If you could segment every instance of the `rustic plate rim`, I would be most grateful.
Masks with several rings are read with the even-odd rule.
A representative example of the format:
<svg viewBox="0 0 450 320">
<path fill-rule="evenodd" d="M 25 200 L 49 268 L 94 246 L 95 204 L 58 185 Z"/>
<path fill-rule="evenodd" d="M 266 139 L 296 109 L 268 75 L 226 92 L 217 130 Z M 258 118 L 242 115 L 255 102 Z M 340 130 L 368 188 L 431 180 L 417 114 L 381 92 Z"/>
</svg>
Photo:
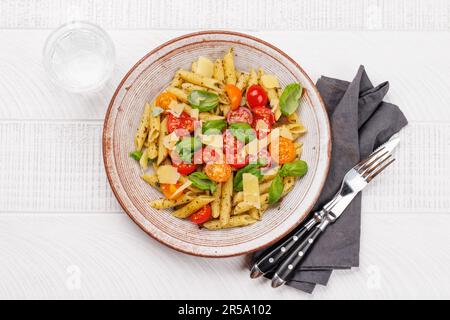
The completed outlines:
<svg viewBox="0 0 450 320">
<path fill-rule="evenodd" d="M 145 227 L 129 210 L 122 200 L 115 186 L 108 168 L 109 161 L 107 151 L 108 138 L 107 133 L 107 127 L 110 114 L 116 98 L 129 76 L 149 57 L 168 45 L 187 38 L 205 35 L 217 34 L 230 35 L 249 39 L 269 47 L 291 62 L 294 66 L 300 70 L 310 84 L 316 95 L 325 117 L 325 121 L 329 134 L 326 151 L 326 165 L 324 175 L 320 187 L 320 191 L 323 190 L 329 171 L 331 162 L 332 139 L 331 134 L 331 127 L 327 111 L 323 100 L 316 86 L 309 76 L 297 62 L 282 50 L 266 41 L 248 34 L 233 31 L 223 30 L 204 30 L 185 34 L 171 39 L 154 48 L 146 54 L 133 65 L 123 77 L 117 86 L 111 99 L 106 112 L 102 132 L 102 150 L 103 162 L 108 181 L 115 197 L 124 211 L 132 220 L 137 225 L 147 234 L 159 242 L 179 252 L 185 253 L 193 256 L 213 258 L 224 258 L 238 256 L 251 253 L 269 246 L 278 241 L 291 232 L 294 228 L 298 226 L 311 211 L 320 196 L 320 192 L 317 193 L 312 203 L 305 211 L 302 218 L 299 219 L 282 234 L 278 236 L 274 239 L 259 246 L 253 249 L 230 254 L 209 254 L 190 251 L 166 242 L 156 236 L 148 230 Z"/>
</svg>

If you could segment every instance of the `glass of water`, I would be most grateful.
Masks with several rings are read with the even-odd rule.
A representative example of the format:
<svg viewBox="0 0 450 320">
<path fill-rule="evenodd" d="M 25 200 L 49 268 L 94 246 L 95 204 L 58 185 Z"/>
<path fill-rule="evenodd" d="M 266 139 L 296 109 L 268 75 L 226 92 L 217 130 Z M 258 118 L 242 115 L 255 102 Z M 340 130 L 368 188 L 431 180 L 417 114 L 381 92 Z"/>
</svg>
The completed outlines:
<svg viewBox="0 0 450 320">
<path fill-rule="evenodd" d="M 82 21 L 74 21 L 63 25 L 54 31 L 47 40 L 44 47 L 43 58 L 44 66 L 50 77 L 53 82 L 71 92 L 82 92 L 97 91 L 101 89 L 108 80 L 113 72 L 115 59 L 115 51 L 113 42 L 107 33 L 100 27 L 91 23 Z"/>
</svg>

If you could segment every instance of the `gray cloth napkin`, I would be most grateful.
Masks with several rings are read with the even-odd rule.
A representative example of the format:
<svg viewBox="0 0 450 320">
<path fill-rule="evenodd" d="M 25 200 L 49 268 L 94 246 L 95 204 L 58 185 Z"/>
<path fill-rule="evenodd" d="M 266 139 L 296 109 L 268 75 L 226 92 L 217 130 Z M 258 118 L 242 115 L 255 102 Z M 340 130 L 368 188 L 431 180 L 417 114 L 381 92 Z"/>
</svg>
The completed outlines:
<svg viewBox="0 0 450 320">
<path fill-rule="evenodd" d="M 332 153 L 330 170 L 325 185 L 313 211 L 320 210 L 322 206 L 332 198 L 338 190 L 346 172 L 362 159 L 366 158 L 376 147 L 385 142 L 407 124 L 407 119 L 396 105 L 384 102 L 383 99 L 389 89 L 389 82 L 384 82 L 374 87 L 369 79 L 363 66 L 361 66 L 352 82 L 335 79 L 322 76 L 317 83 L 317 87 L 324 101 L 330 120 L 332 131 Z M 286 284 L 309 293 L 313 292 L 316 284 L 326 285 L 331 275 L 333 269 L 346 269 L 359 266 L 361 206 L 361 193 L 352 202 L 341 217 L 333 224 L 321 236 L 296 272 L 294 278 Z M 253 254 L 253 260 L 257 259 L 260 255 L 271 248 Z"/>
</svg>

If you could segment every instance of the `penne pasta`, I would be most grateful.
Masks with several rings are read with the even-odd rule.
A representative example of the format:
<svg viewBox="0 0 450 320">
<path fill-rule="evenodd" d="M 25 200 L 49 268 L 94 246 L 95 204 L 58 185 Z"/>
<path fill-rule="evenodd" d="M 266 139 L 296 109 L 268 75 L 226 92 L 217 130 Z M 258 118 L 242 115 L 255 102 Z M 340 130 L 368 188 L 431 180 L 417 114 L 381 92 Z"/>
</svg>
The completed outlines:
<svg viewBox="0 0 450 320">
<path fill-rule="evenodd" d="M 222 104 L 220 105 L 219 106 L 220 110 L 221 109 L 224 116 L 228 116 L 227 115 L 231 109 L 232 108 L 228 105 L 226 104 Z"/>
<path fill-rule="evenodd" d="M 278 120 L 281 116 L 282 114 L 280 108 L 279 102 L 279 98 L 277 93 L 275 89 L 267 89 L 267 95 L 270 103 L 271 109 L 275 116 L 275 119 Z"/>
<path fill-rule="evenodd" d="M 220 220 L 223 225 L 226 225 L 229 221 L 231 213 L 232 196 L 233 188 L 233 175 L 231 175 L 231 176 L 222 186 L 222 190 L 220 204 Z"/>
<path fill-rule="evenodd" d="M 278 173 L 279 167 L 275 167 L 264 173 L 263 177 L 261 181 L 263 182 L 272 181 Z"/>
<path fill-rule="evenodd" d="M 198 196 L 184 206 L 176 210 L 171 214 L 174 216 L 180 218 L 186 218 L 214 200 L 214 198 L 209 196 Z"/>
<path fill-rule="evenodd" d="M 178 199 L 158 199 L 150 202 L 150 206 L 153 208 L 158 209 L 166 209 L 189 203 L 193 200 L 192 196 L 188 195 L 184 195 Z"/>
<path fill-rule="evenodd" d="M 270 204 L 265 204 L 261 206 L 261 208 L 258 213 L 259 213 L 259 218 L 261 219 L 265 211 L 268 209 L 269 205 Z"/>
<path fill-rule="evenodd" d="M 217 120 L 221 120 L 224 119 L 224 116 L 220 116 L 209 112 L 203 112 L 199 113 L 199 119 L 203 121 Z"/>
<path fill-rule="evenodd" d="M 150 126 L 148 135 L 147 140 L 148 145 L 153 142 L 156 142 L 158 138 L 160 130 L 160 116 L 159 114 L 155 116 L 153 115 L 153 111 L 156 105 L 152 104 L 151 107 L 151 113 L 149 121 Z"/>
<path fill-rule="evenodd" d="M 172 87 L 178 87 L 178 88 L 182 85 L 183 81 L 179 73 L 180 72 L 176 72 L 172 81 L 171 84 Z"/>
<path fill-rule="evenodd" d="M 157 176 L 155 173 L 151 173 L 153 174 L 143 174 L 141 177 L 143 180 L 149 184 L 154 188 L 158 190 L 160 190 L 160 188 Z"/>
<path fill-rule="evenodd" d="M 203 224 L 204 227 L 209 230 L 217 230 L 230 228 L 247 226 L 256 222 L 258 220 L 253 218 L 249 215 L 241 215 L 239 216 L 234 216 L 230 218 L 227 224 L 221 224 L 221 220 L 211 220 Z"/>
<path fill-rule="evenodd" d="M 217 94 L 219 97 L 219 102 L 222 103 L 229 103 L 229 99 L 228 98 L 224 93 L 223 91 L 219 92 L 209 89 L 205 87 L 200 86 L 190 83 L 183 83 L 180 87 L 188 93 L 189 93 L 194 90 L 201 90 L 211 92 Z"/>
<path fill-rule="evenodd" d="M 274 114 L 275 115 L 275 119 L 278 120 L 281 116 L 281 112 L 279 102 L 279 97 L 276 88 L 268 88 L 266 87 L 261 79 L 265 76 L 262 70 L 260 68 L 259 84 L 263 87 L 267 94 L 268 99 L 270 104 L 271 110 Z"/>
<path fill-rule="evenodd" d="M 151 108 L 150 104 L 146 103 L 145 105 L 143 114 L 141 118 L 140 124 L 137 130 L 137 132 L 135 136 L 135 144 L 136 150 L 140 151 L 141 150 L 143 146 L 149 131 L 151 112 Z"/>
<path fill-rule="evenodd" d="M 170 86 L 172 87 L 169 87 L 165 90 L 169 93 L 171 93 L 177 97 L 177 99 L 184 103 L 187 103 L 188 101 L 188 94 L 183 90 L 179 88 Z"/>
<path fill-rule="evenodd" d="M 213 202 L 211 203 L 212 217 L 214 218 L 218 218 L 220 215 L 220 207 L 221 199 L 222 187 L 222 183 L 218 183 L 217 186 L 217 188 L 213 195 L 214 199 L 215 198 Z"/>
<path fill-rule="evenodd" d="M 223 60 L 219 59 L 217 59 L 214 64 L 213 71 L 213 78 L 221 82 L 224 82 L 225 76 L 224 68 L 223 64 Z"/>
<path fill-rule="evenodd" d="M 249 87 L 253 85 L 257 85 L 258 83 L 258 76 L 254 69 L 251 69 L 250 71 L 248 83 L 248 87 Z"/>
<path fill-rule="evenodd" d="M 291 133 L 295 141 L 295 139 L 297 139 L 305 133 L 307 132 L 307 131 L 306 127 L 302 126 L 304 125 L 300 123 L 291 123 L 293 124 L 289 124 L 286 126 Z"/>
<path fill-rule="evenodd" d="M 139 161 L 140 166 L 144 171 L 148 169 L 148 163 L 150 159 L 149 156 L 148 151 L 149 153 L 149 148 L 147 148 L 143 153 Z"/>
<path fill-rule="evenodd" d="M 217 92 L 223 92 L 223 91 L 222 87 L 221 89 L 222 83 L 215 79 L 211 78 L 207 78 L 191 72 L 184 70 L 180 70 L 180 75 L 182 79 L 193 84 L 208 88 L 213 90 Z"/>
<path fill-rule="evenodd" d="M 256 220 L 260 220 L 260 210 L 256 208 L 251 208 L 253 209 L 250 209 L 249 213 L 250 217 L 251 217 Z"/>
<path fill-rule="evenodd" d="M 153 160 L 157 158 L 158 156 L 158 149 L 155 141 L 151 142 L 146 150 L 148 158 L 149 159 Z"/>
<path fill-rule="evenodd" d="M 239 203 L 234 207 L 234 209 L 232 213 L 234 215 L 238 215 L 248 211 L 255 207 L 252 206 L 252 205 L 244 201 Z M 267 193 L 260 195 L 260 201 L 261 205 L 266 204 L 268 204 L 269 194 Z"/>
<path fill-rule="evenodd" d="M 294 148 L 296 156 L 299 160 L 300 158 L 301 160 L 302 150 L 303 143 L 295 142 L 294 144 Z"/>
<path fill-rule="evenodd" d="M 166 159 L 168 155 L 168 151 L 163 142 L 165 137 L 168 135 L 167 121 L 167 117 L 165 117 L 161 123 L 160 126 L 160 131 L 158 143 L 158 154 L 156 164 L 159 165 Z"/>
<path fill-rule="evenodd" d="M 227 84 L 231 84 L 235 85 L 237 80 L 236 75 L 236 73 L 234 61 L 234 51 L 232 47 L 226 55 L 225 55 L 223 60 L 225 77 L 225 83 Z"/>
<path fill-rule="evenodd" d="M 239 76 L 236 83 L 236 87 L 238 87 L 242 93 L 247 86 L 250 76 L 248 73 L 242 72 Z"/>
<path fill-rule="evenodd" d="M 288 123 L 293 124 L 298 123 L 298 115 L 297 113 L 293 113 L 288 116 L 287 117 Z"/>
<path fill-rule="evenodd" d="M 283 180 L 284 189 L 283 190 L 282 197 L 284 196 L 291 191 L 293 187 L 295 182 L 295 178 L 293 177 L 284 177 Z"/>
</svg>

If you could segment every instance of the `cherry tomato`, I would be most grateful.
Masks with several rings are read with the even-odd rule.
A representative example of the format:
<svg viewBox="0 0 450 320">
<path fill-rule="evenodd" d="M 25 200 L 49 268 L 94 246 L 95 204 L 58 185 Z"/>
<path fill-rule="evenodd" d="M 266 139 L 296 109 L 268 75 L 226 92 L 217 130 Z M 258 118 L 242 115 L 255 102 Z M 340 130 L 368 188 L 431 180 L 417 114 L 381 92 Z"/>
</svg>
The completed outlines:
<svg viewBox="0 0 450 320">
<path fill-rule="evenodd" d="M 188 175 L 195 171 L 197 167 L 197 165 L 192 163 L 187 163 L 181 162 L 175 163 L 177 162 L 173 162 L 173 166 L 176 167 L 176 168 L 178 172 L 179 173 L 183 175 Z"/>
<path fill-rule="evenodd" d="M 243 122 L 245 122 L 249 124 L 252 124 L 253 120 L 253 116 L 251 112 L 248 108 L 242 107 L 240 107 L 235 110 L 230 111 L 227 116 L 227 119 L 228 123 Z"/>
<path fill-rule="evenodd" d="M 268 135 L 268 134 L 272 128 L 272 125 L 276 122 L 274 113 L 269 109 L 265 107 L 257 107 L 253 109 L 254 119 L 252 126 L 255 128 L 261 125 L 258 125 L 259 120 L 264 122 L 264 127 L 266 128 L 256 130 L 257 135 L 258 139 L 261 139 Z"/>
<path fill-rule="evenodd" d="M 261 86 L 257 85 L 252 85 L 247 89 L 247 93 L 246 95 L 247 99 L 247 103 L 252 109 L 258 107 L 262 107 L 266 105 L 268 100 L 268 99 L 267 95 L 265 91 Z"/>
<path fill-rule="evenodd" d="M 175 95 L 171 93 L 165 92 L 166 93 L 162 93 L 156 98 L 155 105 L 164 109 L 165 110 L 167 110 L 169 106 L 172 101 L 176 101 L 177 99 Z"/>
<path fill-rule="evenodd" d="M 208 164 L 214 164 L 223 163 L 223 153 L 222 151 L 211 146 L 205 146 L 203 149 L 202 153 L 203 159 L 203 163 Z"/>
<path fill-rule="evenodd" d="M 249 157 L 242 154 L 242 151 L 244 147 L 244 143 L 236 138 L 228 131 L 224 133 L 224 142 L 223 142 L 225 158 L 225 162 L 232 167 L 237 169 L 241 168 L 245 166 L 249 163 Z"/>
<path fill-rule="evenodd" d="M 183 192 L 181 192 L 177 195 L 174 198 L 173 195 L 176 191 L 182 184 L 183 183 L 179 182 L 175 184 L 161 184 L 161 190 L 167 199 L 176 199 L 180 198 L 183 194 Z"/>
<path fill-rule="evenodd" d="M 169 113 L 167 124 L 168 129 L 169 133 L 171 133 L 176 130 L 181 129 L 187 130 L 189 132 L 193 132 L 194 130 L 194 119 L 189 116 L 186 112 L 182 112 L 181 114 L 178 118 L 173 115 L 174 114 Z"/>
<path fill-rule="evenodd" d="M 211 216 L 212 213 L 211 206 L 208 204 L 196 212 L 192 214 L 189 218 L 190 221 L 196 224 L 202 224 L 209 220 Z"/>
<path fill-rule="evenodd" d="M 242 94 L 241 90 L 239 88 L 232 84 L 228 84 L 225 86 L 225 90 L 230 100 L 230 102 L 231 110 L 235 110 L 239 108 L 240 104 L 241 104 Z"/>
<path fill-rule="evenodd" d="M 230 178 L 231 174 L 231 169 L 230 165 L 226 164 L 207 164 L 204 169 L 207 176 L 212 180 L 216 182 L 225 182 Z"/>
<path fill-rule="evenodd" d="M 280 136 L 278 140 L 270 144 L 269 148 L 272 159 L 279 164 L 282 164 L 292 162 L 295 158 L 295 150 L 294 143 L 288 139 Z"/>
<path fill-rule="evenodd" d="M 256 124 L 257 120 L 264 120 L 270 127 L 270 129 L 275 122 L 276 122 L 274 113 L 268 108 L 264 107 L 257 107 L 253 109 L 254 121 L 253 123 Z"/>
<path fill-rule="evenodd" d="M 229 163 L 230 166 L 236 169 L 239 169 L 245 167 L 249 162 L 249 156 L 247 155 L 246 154 L 245 159 L 242 155 L 235 153 L 233 163 Z"/>
</svg>

